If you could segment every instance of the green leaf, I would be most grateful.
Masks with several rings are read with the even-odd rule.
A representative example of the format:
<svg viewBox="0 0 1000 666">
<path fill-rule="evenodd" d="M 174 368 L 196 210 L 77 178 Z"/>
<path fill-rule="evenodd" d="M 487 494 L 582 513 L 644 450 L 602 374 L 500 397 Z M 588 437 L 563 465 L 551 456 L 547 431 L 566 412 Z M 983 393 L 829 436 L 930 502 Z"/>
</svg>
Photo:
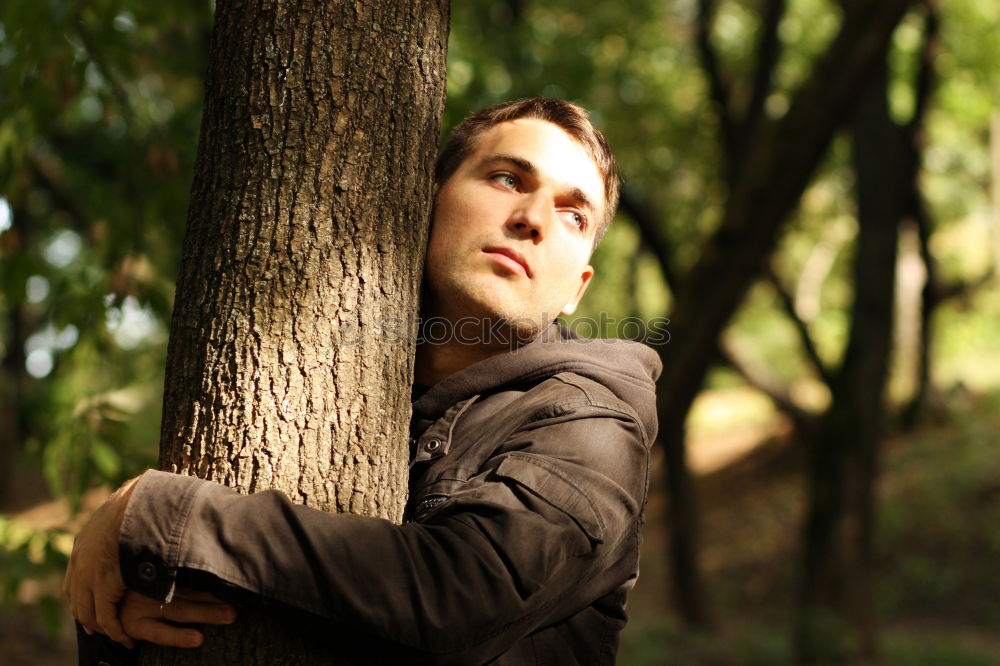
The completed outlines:
<svg viewBox="0 0 1000 666">
<path fill-rule="evenodd" d="M 91 444 L 90 457 L 100 474 L 105 477 L 111 477 L 117 475 L 121 465 L 121 459 L 117 452 L 100 439 Z"/>
</svg>

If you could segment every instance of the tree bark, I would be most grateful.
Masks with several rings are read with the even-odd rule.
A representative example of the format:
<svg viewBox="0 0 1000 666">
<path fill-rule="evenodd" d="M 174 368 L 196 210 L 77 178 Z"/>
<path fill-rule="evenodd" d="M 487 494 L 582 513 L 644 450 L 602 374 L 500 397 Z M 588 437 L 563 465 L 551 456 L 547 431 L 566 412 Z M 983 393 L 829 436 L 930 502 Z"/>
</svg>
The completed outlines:
<svg viewBox="0 0 1000 666">
<path fill-rule="evenodd" d="M 671 343 L 660 347 L 664 368 L 658 386 L 658 402 L 670 502 L 679 506 L 693 506 L 692 487 L 685 464 L 683 423 L 716 355 L 718 339 L 749 288 L 759 276 L 779 239 L 779 231 L 810 181 L 834 135 L 849 116 L 849 112 L 871 74 L 884 58 L 892 33 L 912 0 L 886 0 L 857 3 L 846 15 L 839 32 L 808 78 L 793 96 L 788 112 L 779 120 L 760 124 L 754 135 L 744 141 L 746 154 L 729 184 L 729 195 L 720 224 L 706 244 L 698 260 L 677 291 L 671 315 Z M 672 520 L 668 526 L 673 545 L 675 587 L 687 590 L 680 598 L 679 612 L 691 623 L 702 623 L 705 617 L 703 601 L 689 605 L 693 599 L 704 599 L 702 576 L 697 562 L 698 540 L 695 520 Z"/>
<path fill-rule="evenodd" d="M 888 63 L 883 61 L 860 103 L 852 125 L 853 157 L 859 231 L 853 269 L 855 290 L 849 338 L 842 364 L 832 386 L 832 402 L 810 447 L 808 516 L 806 524 L 800 613 L 797 619 L 796 645 L 799 664 L 814 664 L 873 657 L 876 651 L 873 562 L 875 490 L 879 449 L 885 417 L 884 397 L 892 340 L 895 292 L 895 270 L 900 227 L 907 212 L 917 159 L 907 144 L 906 130 L 891 120 L 888 102 Z"/>
<path fill-rule="evenodd" d="M 447 0 L 364 0 L 352 3 L 218 0 L 210 50 L 205 107 L 168 352 L 160 458 L 161 468 L 222 483 L 245 493 L 277 488 L 298 502 L 327 511 L 348 512 L 399 521 L 405 503 L 408 421 L 418 295 L 431 199 L 433 163 L 444 96 L 449 4 Z M 314 636 L 280 614 L 246 611 L 234 627 L 207 634 L 206 646 L 197 651 L 147 650 L 143 663 L 332 663 L 343 650 L 326 636 Z"/>
</svg>

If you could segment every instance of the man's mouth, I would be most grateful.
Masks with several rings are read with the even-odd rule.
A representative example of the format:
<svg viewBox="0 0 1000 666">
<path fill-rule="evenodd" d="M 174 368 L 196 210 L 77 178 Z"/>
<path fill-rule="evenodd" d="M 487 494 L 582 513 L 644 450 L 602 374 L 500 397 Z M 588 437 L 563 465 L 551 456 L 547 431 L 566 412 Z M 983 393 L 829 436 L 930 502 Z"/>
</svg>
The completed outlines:
<svg viewBox="0 0 1000 666">
<path fill-rule="evenodd" d="M 483 251 L 494 256 L 498 263 L 506 266 L 511 270 L 515 272 L 521 272 L 529 278 L 533 275 L 529 264 L 522 254 L 510 248 L 500 247 L 486 247 Z"/>
</svg>

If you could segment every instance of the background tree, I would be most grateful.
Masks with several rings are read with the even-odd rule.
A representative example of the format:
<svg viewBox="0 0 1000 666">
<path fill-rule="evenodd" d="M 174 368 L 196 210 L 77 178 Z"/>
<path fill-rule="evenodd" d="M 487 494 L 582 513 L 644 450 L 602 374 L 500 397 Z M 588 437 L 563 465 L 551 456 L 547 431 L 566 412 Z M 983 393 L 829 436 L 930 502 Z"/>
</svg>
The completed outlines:
<svg viewBox="0 0 1000 666">
<path fill-rule="evenodd" d="M 850 337 L 838 373 L 831 383 L 832 401 L 810 446 L 810 509 L 804 543 L 805 549 L 802 616 L 799 621 L 800 663 L 810 664 L 831 658 L 816 651 L 828 649 L 839 613 L 846 608 L 859 631 L 861 650 L 869 658 L 874 655 L 873 613 L 869 572 L 872 561 L 875 468 L 885 420 L 883 406 L 893 328 L 896 256 L 906 197 L 903 191 L 913 179 L 904 164 L 906 153 L 905 136 L 888 116 L 888 66 L 884 63 L 877 68 L 854 115 L 851 134 L 858 207 L 858 232 L 854 262 L 856 274 Z"/>
<path fill-rule="evenodd" d="M 206 84 L 205 109 L 168 353 L 160 466 L 171 471 L 217 481 L 246 493 L 278 488 L 295 501 L 324 510 L 401 520 L 406 495 L 409 415 L 418 291 L 431 201 L 433 164 L 443 102 L 449 6 L 447 0 L 348 4 L 267 2 L 250 10 L 240 2 L 217 2 Z M 287 614 L 246 612 L 239 624 L 209 639 L 200 654 L 182 650 L 149 655 L 145 663 L 231 662 L 269 664 L 295 659 L 298 663 L 328 663 L 340 648 L 325 631 L 303 630 Z"/>
<path fill-rule="evenodd" d="M 755 76 L 747 108 L 734 111 L 729 87 L 709 41 L 714 2 L 701 2 L 699 40 L 702 60 L 719 113 L 729 192 L 720 224 L 702 248 L 699 258 L 683 281 L 671 311 L 671 344 L 661 348 L 665 369 L 658 386 L 659 417 L 662 424 L 660 437 L 667 453 L 664 460 L 672 498 L 670 519 L 676 587 L 682 612 L 695 624 L 707 621 L 697 557 L 696 511 L 689 481 L 685 451 L 685 425 L 690 408 L 716 355 L 719 337 L 776 246 L 781 228 L 812 177 L 844 116 L 879 59 L 883 58 L 892 32 L 910 2 L 903 0 L 893 3 L 852 3 L 845 11 L 843 25 L 810 76 L 791 97 L 788 111 L 775 121 L 764 122 L 763 106 L 770 91 L 776 48 L 774 40 L 784 3 L 769 3 L 763 17 L 757 61 L 761 72 Z"/>
</svg>

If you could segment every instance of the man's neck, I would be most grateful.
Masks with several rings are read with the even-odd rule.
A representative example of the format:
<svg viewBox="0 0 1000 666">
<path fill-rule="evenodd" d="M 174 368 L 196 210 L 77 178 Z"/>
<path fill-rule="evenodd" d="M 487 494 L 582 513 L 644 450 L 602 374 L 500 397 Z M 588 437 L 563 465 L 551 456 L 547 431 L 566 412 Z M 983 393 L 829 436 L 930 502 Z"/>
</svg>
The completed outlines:
<svg viewBox="0 0 1000 666">
<path fill-rule="evenodd" d="M 414 383 L 431 386 L 455 373 L 482 360 L 509 351 L 507 347 L 489 347 L 474 345 L 452 340 L 447 342 L 439 343 L 424 342 L 416 347 Z"/>
</svg>

